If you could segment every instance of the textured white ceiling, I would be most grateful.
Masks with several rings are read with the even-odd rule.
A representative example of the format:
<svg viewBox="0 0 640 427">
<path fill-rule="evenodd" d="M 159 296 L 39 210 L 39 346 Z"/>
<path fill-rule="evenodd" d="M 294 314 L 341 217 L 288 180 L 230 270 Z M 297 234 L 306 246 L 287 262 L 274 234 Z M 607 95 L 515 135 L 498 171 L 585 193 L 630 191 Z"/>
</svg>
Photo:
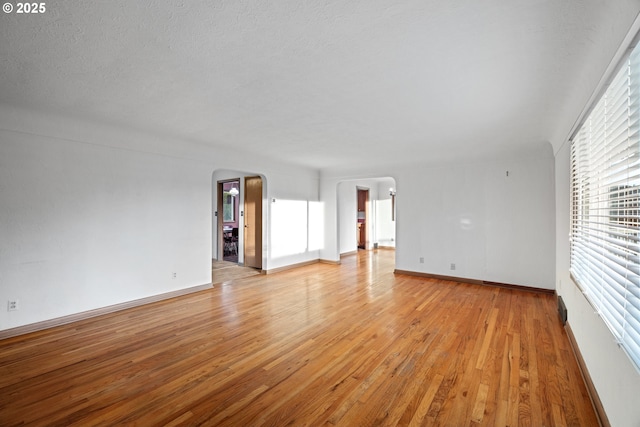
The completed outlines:
<svg viewBox="0 0 640 427">
<path fill-rule="evenodd" d="M 261 1 L 231 0 L 205 1 L 74 1 L 49 2 L 43 15 L 1 14 L 0 21 L 0 102 L 149 131 L 174 138 L 264 153 L 292 162 L 320 168 L 370 162 L 378 164 L 407 158 L 417 161 L 454 155 L 478 155 L 562 142 L 639 11 L 639 0 L 602 1 L 598 0 L 437 0 Z"/>
</svg>

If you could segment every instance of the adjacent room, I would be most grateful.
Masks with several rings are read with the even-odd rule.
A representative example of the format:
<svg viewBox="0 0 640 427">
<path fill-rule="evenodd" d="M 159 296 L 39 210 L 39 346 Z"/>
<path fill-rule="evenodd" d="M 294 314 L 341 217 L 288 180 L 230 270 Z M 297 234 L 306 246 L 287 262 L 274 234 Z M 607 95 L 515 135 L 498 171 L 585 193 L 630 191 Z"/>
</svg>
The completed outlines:
<svg viewBox="0 0 640 427">
<path fill-rule="evenodd" d="M 252 425 L 630 426 L 640 426 L 640 278 L 638 208 L 640 181 L 640 4 L 635 0 L 605 1 L 318 1 L 68 1 L 4 4 L 0 20 L 0 315 L 0 425 Z"/>
</svg>

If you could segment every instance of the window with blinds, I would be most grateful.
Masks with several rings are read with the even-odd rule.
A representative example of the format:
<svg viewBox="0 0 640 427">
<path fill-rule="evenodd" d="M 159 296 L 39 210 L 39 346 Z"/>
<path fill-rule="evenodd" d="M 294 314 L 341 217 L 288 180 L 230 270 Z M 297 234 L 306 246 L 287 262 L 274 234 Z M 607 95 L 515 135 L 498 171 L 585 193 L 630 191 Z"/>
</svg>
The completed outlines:
<svg viewBox="0 0 640 427">
<path fill-rule="evenodd" d="M 623 67 L 613 80 L 573 139 L 571 146 L 571 272 L 574 279 L 613 333 L 616 339 L 640 370 L 640 264 L 639 260 L 640 142 L 640 48 L 635 48 Z"/>
</svg>

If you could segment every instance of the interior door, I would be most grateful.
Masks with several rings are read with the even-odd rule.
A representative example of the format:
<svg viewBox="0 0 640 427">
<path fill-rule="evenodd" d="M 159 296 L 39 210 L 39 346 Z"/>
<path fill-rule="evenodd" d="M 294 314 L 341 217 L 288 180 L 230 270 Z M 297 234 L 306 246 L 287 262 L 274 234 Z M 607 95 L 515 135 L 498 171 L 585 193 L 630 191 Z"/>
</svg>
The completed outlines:
<svg viewBox="0 0 640 427">
<path fill-rule="evenodd" d="M 250 267 L 262 269 L 262 181 L 261 177 L 246 177 L 245 182 L 244 223 L 244 265 Z"/>
</svg>

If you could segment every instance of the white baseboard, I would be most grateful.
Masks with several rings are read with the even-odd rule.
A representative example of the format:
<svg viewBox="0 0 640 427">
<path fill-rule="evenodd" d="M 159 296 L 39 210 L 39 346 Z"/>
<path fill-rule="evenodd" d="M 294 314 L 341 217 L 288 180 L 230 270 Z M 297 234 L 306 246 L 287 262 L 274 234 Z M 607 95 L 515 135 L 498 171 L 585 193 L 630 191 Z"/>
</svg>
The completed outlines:
<svg viewBox="0 0 640 427">
<path fill-rule="evenodd" d="M 127 309 L 192 293 L 212 288 L 212 283 L 206 284 L 179 290 L 130 301 L 78 313 L 47 320 L 8 329 L 0 331 L 0 340 L 5 339 L 62 325 L 123 310 Z"/>
</svg>

